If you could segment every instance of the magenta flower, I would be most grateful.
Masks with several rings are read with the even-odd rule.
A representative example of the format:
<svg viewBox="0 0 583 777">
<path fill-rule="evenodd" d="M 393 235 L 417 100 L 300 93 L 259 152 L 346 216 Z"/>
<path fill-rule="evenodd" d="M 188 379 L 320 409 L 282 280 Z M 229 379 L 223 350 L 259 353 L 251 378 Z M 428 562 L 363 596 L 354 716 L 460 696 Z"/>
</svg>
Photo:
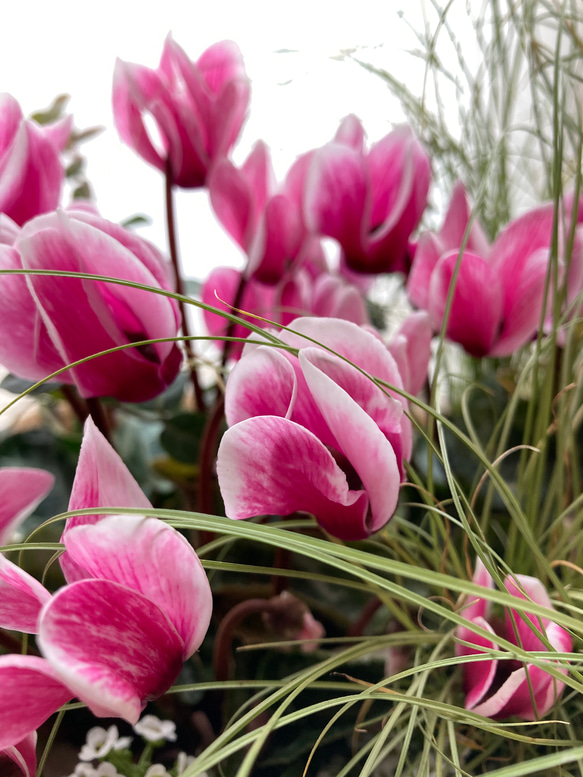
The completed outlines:
<svg viewBox="0 0 583 777">
<path fill-rule="evenodd" d="M 425 208 L 431 175 L 429 158 L 408 126 L 400 126 L 371 147 L 369 151 L 364 151 L 364 132 L 357 118 L 350 115 L 344 120 L 333 141 L 314 153 L 306 176 L 304 205 L 306 224 L 313 232 L 334 238 L 340 243 L 346 264 L 353 270 L 366 273 L 409 271 L 408 240 L 418 223 Z"/>
<path fill-rule="evenodd" d="M 490 248 L 478 224 L 473 225 L 461 262 L 447 323 L 446 336 L 459 343 L 473 356 L 507 356 L 528 342 L 536 333 L 545 305 L 544 293 L 549 262 L 554 214 L 553 203 L 548 203 L 525 214 L 507 225 Z M 455 188 L 442 231 L 438 235 L 422 234 L 417 246 L 408 284 L 408 293 L 413 303 L 428 310 L 433 328 L 437 332 L 442 324 L 450 285 L 458 259 L 462 238 L 469 220 L 469 208 L 462 184 Z M 576 235 L 567 280 L 567 302 L 575 298 L 583 283 L 583 245 L 580 235 Z M 564 261 L 559 259 L 560 273 L 564 279 Z"/>
<path fill-rule="evenodd" d="M 5 275 L 0 278 L 0 319 L 4 334 L 0 339 L 0 362 L 17 375 L 33 380 L 41 379 L 72 362 L 110 348 L 152 338 L 176 337 L 180 325 L 176 301 L 152 292 L 108 283 L 47 275 Z M 153 245 L 118 226 L 86 211 L 58 212 L 31 220 L 21 231 L 13 246 L 0 244 L 0 268 L 68 271 L 105 275 L 165 290 L 172 290 L 169 265 Z M 83 397 L 112 396 L 123 401 L 144 401 L 162 392 L 175 378 L 182 359 L 175 343 L 167 342 L 131 348 L 85 362 L 60 376 L 64 382 L 74 383 Z"/>
<path fill-rule="evenodd" d="M 114 74 L 113 95 L 114 120 L 122 140 L 134 149 L 145 161 L 164 172 L 169 161 L 173 184 L 187 188 L 204 186 L 209 172 L 215 161 L 228 154 L 239 134 L 247 112 L 250 89 L 240 51 L 234 42 L 226 41 L 215 44 L 205 51 L 196 62 L 192 62 L 169 35 L 165 42 L 159 66 L 155 71 L 140 65 L 117 60 Z M 148 117 L 154 120 L 159 137 L 151 137 L 146 121 Z"/>
<path fill-rule="evenodd" d="M 183 663 L 200 645 L 207 631 L 212 611 L 212 597 L 206 575 L 192 547 L 177 531 L 157 519 L 126 515 L 106 517 L 97 523 L 71 527 L 64 536 L 66 549 L 74 564 L 83 569 L 87 577 L 60 589 L 44 606 L 40 614 L 37 641 L 43 654 L 62 682 L 98 716 L 118 716 L 135 724 L 147 702 L 163 694 L 177 677 Z"/>
<path fill-rule="evenodd" d="M 431 275 L 441 256 L 451 251 L 459 251 L 471 216 L 471 209 L 463 182 L 457 182 L 454 186 L 442 227 L 438 233 L 428 231 L 421 234 L 414 250 L 414 257 L 407 283 L 407 289 L 410 300 L 418 308 L 427 310 L 429 306 L 429 287 Z M 486 237 L 477 219 L 474 219 L 465 246 L 466 250 L 482 256 L 488 256 L 490 247 Z"/>
<path fill-rule="evenodd" d="M 520 661 L 492 659 L 464 664 L 464 685 L 466 693 L 466 708 L 486 717 L 500 718 L 514 716 L 531 721 L 544 717 L 562 693 L 564 685 L 539 666 L 525 665 Z M 492 640 L 473 633 L 469 628 L 459 626 L 456 631 L 457 638 L 471 644 L 455 646 L 457 655 L 482 655 L 484 648 L 497 649 L 496 637 L 499 636 L 527 651 L 548 651 L 547 644 L 535 632 L 543 634 L 553 649 L 559 652 L 571 652 L 572 641 L 568 632 L 548 618 L 541 618 L 511 610 L 506 611 L 505 620 L 490 618 L 490 603 L 483 599 L 477 599 L 468 604 L 461 612 L 467 620 L 491 633 Z M 523 575 L 509 576 L 504 581 L 505 590 L 514 597 L 553 609 L 548 593 L 538 579 Z M 477 559 L 473 583 L 492 589 L 495 583 L 481 561 Z M 567 669 L 559 669 L 561 673 L 567 675 Z"/>
<path fill-rule="evenodd" d="M 52 125 L 42 127 L 31 120 L 24 119 L 20 107 L 15 99 L 7 94 L 0 94 L 0 213 L 4 213 L 20 225 L 40 214 L 53 210 L 58 206 L 64 178 L 64 172 L 58 154 L 66 146 L 72 127 L 72 118 L 68 117 Z"/>
<path fill-rule="evenodd" d="M 247 346 L 227 385 L 225 408 L 229 427 L 220 444 L 217 461 L 219 483 L 228 517 L 239 519 L 264 514 L 286 515 L 298 511 L 312 513 L 327 532 L 344 540 L 361 539 L 380 529 L 391 517 L 396 507 L 404 459 L 411 454 L 411 428 L 400 400 L 386 394 L 341 356 L 399 389 L 403 386 L 395 361 L 379 339 L 350 322 L 333 319 L 302 318 L 278 336 L 287 344 L 300 350 L 297 356 L 265 346 Z M 305 339 L 304 335 L 321 343 L 341 355 L 335 355 Z"/>
<path fill-rule="evenodd" d="M 248 261 L 244 277 L 268 284 L 276 284 L 287 274 L 308 259 L 315 239 L 308 233 L 304 224 L 302 210 L 304 181 L 311 153 L 299 157 L 290 169 L 283 184 L 278 187 L 267 147 L 259 140 L 241 168 L 237 168 L 227 159 L 220 160 L 214 168 L 208 182 L 211 203 L 218 219 L 231 236 L 247 254 Z"/>
</svg>

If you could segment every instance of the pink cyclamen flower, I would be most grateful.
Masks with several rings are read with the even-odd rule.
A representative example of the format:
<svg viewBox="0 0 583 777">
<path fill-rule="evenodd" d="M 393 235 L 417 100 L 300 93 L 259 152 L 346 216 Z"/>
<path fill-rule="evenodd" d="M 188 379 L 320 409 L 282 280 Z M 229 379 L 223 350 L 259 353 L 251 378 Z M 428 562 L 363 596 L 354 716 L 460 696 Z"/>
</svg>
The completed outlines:
<svg viewBox="0 0 583 777">
<path fill-rule="evenodd" d="M 411 452 L 411 427 L 400 400 L 386 394 L 355 367 L 360 368 L 399 389 L 404 386 L 395 361 L 379 339 L 350 322 L 334 319 L 300 318 L 278 335 L 284 343 L 300 350 L 297 356 L 265 346 L 248 345 L 228 381 L 225 402 L 228 426 L 218 451 L 217 474 L 228 517 L 240 519 L 262 514 L 286 515 L 298 511 L 311 513 L 328 533 L 345 540 L 361 539 L 379 530 L 392 516 L 397 504 L 403 462 Z M 321 343 L 341 356 L 323 349 L 303 336 Z"/>
<path fill-rule="evenodd" d="M 450 286 L 459 260 L 459 269 L 446 328 L 446 337 L 461 344 L 472 356 L 507 356 L 528 342 L 536 333 L 545 305 L 545 287 L 550 258 L 554 212 L 554 204 L 548 203 L 528 212 L 506 226 L 492 245 L 488 246 L 480 227 L 474 222 L 460 262 L 459 255 L 462 239 L 469 221 L 469 207 L 463 186 L 459 183 L 454 190 L 443 228 L 438 235 L 427 233 L 422 235 L 417 246 L 408 284 L 408 292 L 413 304 L 428 310 L 434 331 L 441 329 Z M 583 242 L 577 233 L 567 279 L 567 301 L 572 300 L 581 287 L 583 279 Z M 564 278 L 564 261 L 559 258 L 559 275 Z"/>
<path fill-rule="evenodd" d="M 239 134 L 247 112 L 250 89 L 241 54 L 236 44 L 230 41 L 218 42 L 206 50 L 196 62 L 192 62 L 178 44 L 168 35 L 158 69 L 153 70 L 140 65 L 117 60 L 114 74 L 113 95 L 114 120 L 122 140 L 130 146 L 146 161 L 162 171 L 169 165 L 173 184 L 188 188 L 204 186 L 209 172 L 215 161 L 228 154 Z M 155 122 L 158 137 L 152 137 L 146 121 L 149 117 Z"/>
<path fill-rule="evenodd" d="M 37 381 L 77 360 L 111 348 L 149 339 L 176 337 L 179 327 L 177 302 L 161 294 L 111 283 L 50 275 L 5 275 L 0 277 L 0 320 L 3 334 L 0 338 L 0 362 L 19 377 Z M 153 245 L 119 226 L 86 211 L 60 211 L 33 219 L 23 228 L 12 246 L 0 244 L 0 268 L 79 272 L 108 276 L 170 291 L 173 287 L 168 263 Z M 175 378 L 181 362 L 180 352 L 174 341 L 130 348 L 88 361 L 62 374 L 59 380 L 75 384 L 83 397 L 111 396 L 123 401 L 145 401 L 162 392 Z"/>
<path fill-rule="evenodd" d="M 281 186 L 277 186 L 269 152 L 265 144 L 259 140 L 240 169 L 226 159 L 219 161 L 210 175 L 208 184 L 211 203 L 218 219 L 231 236 L 247 254 L 248 261 L 245 270 L 245 277 L 268 284 L 276 284 L 288 273 L 301 265 L 308 257 L 313 248 L 314 237 L 308 234 L 304 223 L 302 209 L 303 188 L 305 176 L 311 154 L 302 155 L 293 164 Z"/>
<path fill-rule="evenodd" d="M 531 721 L 544 717 L 562 693 L 564 685 L 540 666 L 525 665 L 520 661 L 494 659 L 464 664 L 464 685 L 466 693 L 466 708 L 483 716 L 499 718 L 514 716 Z M 542 618 L 513 610 L 507 610 L 504 620 L 490 618 L 490 602 L 478 598 L 467 605 L 462 611 L 463 616 L 472 623 L 484 629 L 492 635 L 491 639 L 473 633 L 470 628 L 461 626 L 456 629 L 456 636 L 470 645 L 456 645 L 456 653 L 463 656 L 483 653 L 483 648 L 497 649 L 496 637 L 499 636 L 527 651 L 548 651 L 547 643 L 534 632 L 542 633 L 553 649 L 559 652 L 571 652 L 572 640 L 567 631 L 548 618 Z M 503 583 L 507 592 L 519 599 L 536 603 L 552 610 L 553 606 L 546 590 L 538 578 L 522 575 L 508 576 Z M 482 562 L 478 558 L 473 582 L 486 588 L 494 588 L 494 582 Z M 567 669 L 559 669 L 561 673 L 567 675 Z"/>
<path fill-rule="evenodd" d="M 154 518 L 119 516 L 106 516 L 97 523 L 73 526 L 64 537 L 67 553 L 77 568 L 83 570 L 83 579 L 63 587 L 53 596 L 44 590 L 42 606 L 30 631 L 37 634 L 37 641 L 43 656 L 0 656 L 0 751 L 17 744 L 74 695 L 86 704 L 96 716 L 118 716 L 134 724 L 147 702 L 163 694 L 176 678 L 184 661 L 199 647 L 207 631 L 212 611 L 212 596 L 206 575 L 192 547 L 175 529 Z M 3 599 L 13 583 L 12 598 L 25 609 L 29 606 L 31 587 L 26 591 L 18 584 L 28 575 L 5 559 L 0 571 Z M 17 610 L 3 603 L 0 612 L 0 626 L 21 628 L 10 617 Z"/>
<path fill-rule="evenodd" d="M 58 206 L 64 179 L 64 171 L 58 155 L 68 141 L 72 126 L 72 118 L 68 117 L 52 125 L 43 127 L 31 120 L 24 119 L 18 102 L 8 94 L 0 94 L 0 213 L 5 214 L 19 225 L 40 214 L 53 210 Z"/>
<path fill-rule="evenodd" d="M 350 115 L 344 120 L 333 141 L 314 152 L 306 177 L 304 205 L 306 224 L 313 232 L 334 238 L 340 243 L 347 266 L 354 270 L 365 273 L 408 271 L 409 263 L 407 254 L 409 237 L 418 224 L 425 208 L 431 175 L 429 158 L 409 126 L 400 126 L 372 146 L 368 152 L 364 148 L 364 132 L 357 118 Z"/>
</svg>

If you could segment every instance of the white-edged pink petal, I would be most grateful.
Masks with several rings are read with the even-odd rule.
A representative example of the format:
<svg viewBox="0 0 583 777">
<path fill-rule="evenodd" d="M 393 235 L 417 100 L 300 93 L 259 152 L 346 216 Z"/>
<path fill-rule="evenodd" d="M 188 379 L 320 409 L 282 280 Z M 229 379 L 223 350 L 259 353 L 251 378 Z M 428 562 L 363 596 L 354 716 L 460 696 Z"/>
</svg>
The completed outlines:
<svg viewBox="0 0 583 777">
<path fill-rule="evenodd" d="M 0 751 L 17 744 L 34 731 L 64 704 L 70 700 L 73 694 L 58 678 L 57 674 L 45 659 L 35 656 L 11 655 L 1 655 L 0 660 Z"/>
<path fill-rule="evenodd" d="M 297 391 L 297 384 L 295 372 L 290 362 L 281 352 L 269 347 L 258 347 L 246 353 L 231 372 L 225 397 L 225 414 L 228 425 L 231 426 L 245 419 L 261 415 L 277 415 L 287 418 L 295 402 Z"/>
<path fill-rule="evenodd" d="M 347 146 L 339 143 L 330 143 L 315 152 L 306 176 L 304 203 L 304 217 L 307 228 L 315 233 L 335 238 L 350 257 L 362 258 L 365 225 L 364 221 L 368 206 L 369 196 L 368 192 L 369 182 L 362 154 Z"/>
<path fill-rule="evenodd" d="M 212 612 L 212 596 L 207 577 L 193 548 L 179 532 L 156 518 L 144 518 L 132 515 L 108 516 L 96 524 L 73 527 L 65 535 L 65 545 L 72 560 L 94 577 L 114 581 L 143 594 L 166 614 L 184 643 L 183 660 L 187 659 L 200 645 L 208 629 Z"/>
<path fill-rule="evenodd" d="M 345 475 L 328 450 L 309 430 L 287 419 L 273 416 L 260 416 L 243 421 L 228 429 L 222 439 L 217 456 L 217 473 L 227 515 L 232 518 L 239 519 L 265 514 L 285 515 L 298 511 L 311 512 L 328 532 L 342 539 L 360 539 L 371 534 L 368 516 L 368 500 L 364 490 L 351 491 Z"/>
<path fill-rule="evenodd" d="M 92 419 L 88 418 L 85 424 L 82 444 L 68 507 L 70 511 L 94 507 L 132 507 L 147 510 L 152 506 L 121 458 L 97 428 Z M 66 552 L 59 558 L 68 583 L 86 576 L 83 570 L 73 563 Z M 92 524 L 101 520 L 103 516 L 95 515 L 85 515 L 68 519 L 63 533 L 63 539 L 72 527 L 87 524 Z"/>
<path fill-rule="evenodd" d="M 0 554 L 0 627 L 32 634 L 36 633 L 39 615 L 42 607 L 51 597 L 48 591 L 36 579 Z"/>
<path fill-rule="evenodd" d="M 155 699 L 167 690 L 176 678 L 182 665 L 183 643 L 170 621 L 159 607 L 141 594 L 109 580 L 88 579 L 77 582 L 60 589 L 41 612 L 37 641 L 43 654 L 63 683 L 85 703 L 95 715 L 102 717 L 117 716 L 135 724 L 148 700 Z"/>
<path fill-rule="evenodd" d="M 387 396 L 375 385 L 352 367 L 330 354 L 314 347 L 300 350 L 299 359 L 309 390 L 339 446 L 339 450 L 345 457 L 358 476 L 370 502 L 370 515 L 367 521 L 369 533 L 377 531 L 389 521 L 397 506 L 401 477 L 399 463 L 394 447 L 388 439 L 400 437 L 400 421 L 403 411 L 401 403 Z"/>
</svg>

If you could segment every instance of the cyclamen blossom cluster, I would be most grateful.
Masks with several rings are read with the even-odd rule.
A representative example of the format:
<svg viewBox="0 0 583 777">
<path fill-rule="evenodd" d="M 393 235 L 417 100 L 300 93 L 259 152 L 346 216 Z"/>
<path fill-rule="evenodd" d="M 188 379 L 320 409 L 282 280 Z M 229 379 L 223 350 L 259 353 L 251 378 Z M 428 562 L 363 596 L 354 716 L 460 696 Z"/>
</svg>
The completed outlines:
<svg viewBox="0 0 583 777">
<path fill-rule="evenodd" d="M 65 551 L 62 566 L 68 584 L 51 595 L 40 583 L 8 560 L 0 556 L 0 626 L 36 635 L 42 655 L 0 655 L 0 752 L 19 746 L 22 741 L 29 742 L 33 731 L 63 704 L 76 695 L 97 716 L 117 716 L 135 724 L 146 703 L 164 693 L 178 675 L 183 662 L 196 651 L 206 634 L 212 610 L 212 597 L 206 575 L 192 547 L 177 531 L 156 519 L 132 515 L 86 516 L 68 519 L 63 536 Z M 69 509 L 128 504 L 149 507 L 148 501 L 117 454 L 88 419 Z"/>
</svg>

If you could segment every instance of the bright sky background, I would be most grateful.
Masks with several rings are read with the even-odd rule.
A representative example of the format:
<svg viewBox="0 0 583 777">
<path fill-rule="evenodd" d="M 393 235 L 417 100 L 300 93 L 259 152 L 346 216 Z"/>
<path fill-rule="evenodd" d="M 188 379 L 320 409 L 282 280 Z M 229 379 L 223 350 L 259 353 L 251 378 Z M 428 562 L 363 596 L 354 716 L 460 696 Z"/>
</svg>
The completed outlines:
<svg viewBox="0 0 583 777">
<path fill-rule="evenodd" d="M 382 81 L 354 63 L 337 58 L 342 50 L 358 48 L 358 57 L 390 70 L 409 84 L 414 78 L 419 89 L 424 69 L 405 51 L 416 47 L 415 37 L 399 14 L 400 9 L 418 30 L 422 25 L 421 0 L 360 0 L 342 4 L 341 0 L 296 0 L 292 3 L 275 0 L 101 0 L 95 4 L 76 0 L 24 0 L 18 3 L 0 0 L 0 91 L 12 93 L 20 102 L 25 114 L 47 106 L 58 93 L 71 94 L 69 108 L 79 129 L 101 124 L 105 129 L 101 136 L 82 147 L 88 159 L 88 171 L 102 216 L 116 222 L 138 212 L 150 215 L 153 225 L 139 231 L 166 251 L 162 175 L 121 144 L 113 125 L 111 106 L 112 73 L 116 56 L 156 68 L 165 38 L 169 31 L 192 59 L 197 59 L 205 48 L 218 40 L 234 39 L 242 51 L 252 84 L 250 115 L 234 153 L 235 162 L 241 163 L 256 140 L 262 138 L 271 148 L 278 177 L 282 177 L 296 156 L 331 139 L 341 119 L 352 111 L 360 117 L 371 141 L 379 139 L 404 118 L 398 104 Z M 216 264 L 242 265 L 242 254 L 214 219 L 206 191 L 182 191 L 178 199 L 178 220 L 181 255 L 188 274 L 201 278 Z"/>
</svg>

